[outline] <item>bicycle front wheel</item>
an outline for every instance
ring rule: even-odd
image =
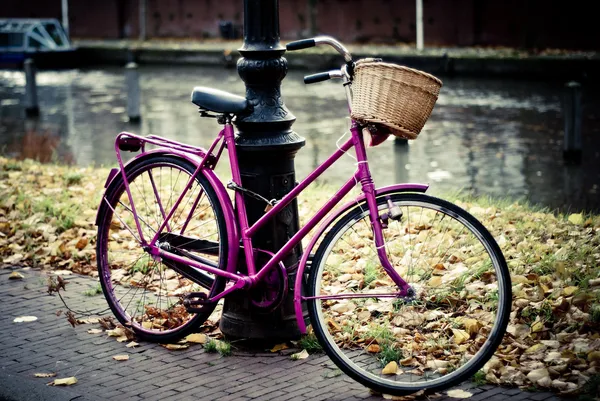
[[[193,164],[174,156],[148,156],[127,166],[126,173],[133,204],[130,200],[125,183],[119,173],[107,189],[98,213],[97,259],[100,282],[110,308],[121,323],[133,329],[139,337],[153,341],[169,342],[176,340],[192,331],[207,319],[216,307],[215,303],[198,306],[197,313],[189,313],[183,303],[186,296],[193,292],[213,296],[222,291],[225,285],[225,279],[208,273],[202,274],[202,280],[194,280],[182,273],[175,262],[153,256],[143,247],[137,227],[138,223],[147,243],[158,233],[157,246],[180,256],[196,259],[220,269],[225,269],[227,261],[227,240],[224,216],[220,204],[213,188],[203,176],[197,175],[188,190],[183,192],[196,168]],[[165,225],[163,223],[182,192],[183,198]]]
[[[397,220],[388,220],[387,228],[383,229],[386,253],[393,267],[415,290],[413,299],[395,298],[398,289],[383,269],[376,252],[368,210],[365,203],[354,208],[336,222],[326,235],[316,252],[309,275],[308,290],[308,309],[315,334],[329,356],[341,370],[364,385],[385,394],[402,395],[424,390],[437,391],[462,382],[482,367],[500,344],[508,322],[511,302],[510,276],[503,256],[493,237],[475,218],[459,207],[440,199],[421,194],[394,193],[377,197],[380,214],[387,212],[390,200],[403,212]]]

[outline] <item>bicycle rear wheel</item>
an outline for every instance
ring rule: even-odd
[[[315,334],[327,353],[341,370],[368,387],[385,394],[402,395],[424,390],[437,391],[459,383],[471,376],[490,358],[501,341],[508,322],[511,302],[510,276],[502,253],[491,235],[474,217],[451,203],[422,194],[395,193],[378,197],[377,201],[381,215],[386,211],[390,200],[402,210],[402,216],[398,221],[388,220],[388,227],[383,230],[386,252],[393,267],[416,290],[413,300],[392,297],[397,288],[382,268],[376,253],[368,211],[365,203],[351,210],[333,225],[318,248],[309,274],[308,297],[327,296],[327,299],[312,299],[308,301],[308,309]]]
[[[103,291],[111,309],[121,323],[133,329],[139,337],[153,341],[167,342],[176,340],[194,330],[210,316],[217,304],[207,304],[198,307],[198,313],[189,313],[183,304],[184,297],[192,292],[203,292],[209,297],[221,292],[225,285],[225,278],[206,273],[201,280],[193,280],[174,269],[177,263],[152,256],[142,247],[132,208],[123,179],[119,173],[107,189],[98,213],[97,259],[99,275]],[[227,262],[227,240],[224,216],[214,190],[204,176],[198,175],[186,193],[178,207],[160,234],[157,246],[179,255],[197,259],[224,270]],[[193,164],[174,156],[149,156],[127,165],[126,172],[134,205],[145,240],[149,242],[157,232],[196,169]]]

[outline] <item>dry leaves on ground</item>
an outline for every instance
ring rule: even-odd
[[[560,215],[537,210],[517,202],[501,202],[478,199],[455,202],[478,218],[495,237],[505,256],[511,273],[513,292],[512,312],[507,335],[493,358],[483,370],[488,382],[506,385],[535,386],[568,392],[580,389],[590,380],[599,375],[600,349],[600,217],[583,213]],[[108,169],[84,169],[42,164],[29,161],[21,162],[0,158],[0,268],[18,265],[96,275],[95,247],[96,237],[95,217]],[[331,194],[327,187],[308,192],[299,202],[301,220],[305,219]],[[453,342],[460,347],[466,336],[472,337],[482,330],[479,321],[465,322],[453,332]],[[428,285],[443,284],[446,271],[439,270]],[[115,322],[100,321],[105,331],[115,329]],[[340,313],[351,313],[348,304],[336,306]],[[57,291],[64,282],[57,281],[48,291]],[[409,360],[398,360],[402,367],[413,362]],[[348,284],[357,278],[348,273]],[[412,322],[415,327],[424,322],[416,319]]]

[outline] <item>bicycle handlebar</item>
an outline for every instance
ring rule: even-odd
[[[319,36],[309,39],[305,39],[291,42],[286,45],[286,50],[293,51],[307,48],[323,44],[326,44],[332,47],[342,55],[347,63],[352,63],[352,57],[348,50],[337,40],[329,36]]]
[[[312,39],[305,39],[291,42],[286,45],[286,49],[289,51],[301,50],[307,48],[316,46],[315,39],[310,38]]]
[[[310,75],[304,77],[304,83],[307,84],[311,84],[324,81],[330,79],[331,77],[329,72],[321,72],[323,73],[318,73]]]
[[[310,84],[320,82],[334,78],[342,78],[343,74],[341,70],[330,70],[332,71],[318,73],[310,75],[304,77],[304,83],[306,84]]]

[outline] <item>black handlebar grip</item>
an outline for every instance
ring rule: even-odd
[[[285,48],[289,51],[293,51],[308,48],[313,47],[316,45],[314,39],[305,39],[301,40],[295,41],[288,43]]]
[[[321,72],[323,73],[319,73],[310,75],[304,77],[304,80],[305,84],[310,84],[319,82],[327,80],[331,78],[329,72]]]

